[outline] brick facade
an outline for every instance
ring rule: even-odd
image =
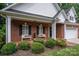
[[[48,23],[44,23],[40,22],[42,23],[38,22],[34,22],[28,21],[16,20],[15,19],[11,21],[11,28],[12,26],[11,31],[11,40],[16,42],[21,40],[21,35],[19,33],[19,25],[21,25],[25,23],[25,22],[29,25],[31,25],[31,34],[32,36],[34,32],[35,34],[37,30],[36,27],[37,25],[42,24],[45,28],[45,33],[46,37],[45,37],[47,40],[48,36],[48,28],[52,25]],[[32,37],[32,39],[33,39],[33,38]]]

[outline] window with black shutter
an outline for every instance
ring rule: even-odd
[[[25,23],[25,24],[22,25],[22,30],[21,28],[22,34],[23,35],[31,35],[31,25],[29,25]]]
[[[45,34],[45,27],[43,25],[43,34]]]
[[[19,25],[19,35],[22,35],[22,25]]]
[[[39,26],[37,26],[37,35],[39,35]]]
[[[29,35],[31,35],[31,25],[29,25]]]
[[[52,37],[52,27],[50,27],[50,37]]]

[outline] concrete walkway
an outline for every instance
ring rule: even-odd
[[[79,39],[69,39],[66,41],[68,41],[75,44],[79,44]]]
[[[79,39],[67,39],[67,45],[70,46],[74,46],[78,44],[79,44]]]

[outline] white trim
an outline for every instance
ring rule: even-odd
[[[55,22],[53,23],[52,24],[52,38],[56,39],[56,22]]]
[[[66,24],[64,24],[64,39],[66,39],[65,37],[66,33],[65,35],[66,31]]]
[[[8,9],[17,4],[18,3],[14,3],[2,9],[4,11]]]
[[[0,10],[1,13],[4,14],[5,14],[14,18],[19,18],[24,19],[28,18],[29,20],[33,20],[32,21],[34,20],[37,21],[41,21],[40,20],[45,22],[51,22],[52,20],[52,18],[40,17],[41,16],[31,15],[25,14],[13,12],[7,11],[2,11]],[[29,18],[31,17],[31,19],[30,19]],[[38,20],[38,19],[39,19],[39,20]]]
[[[50,37],[50,27],[48,27],[48,37]]]
[[[77,14],[74,7],[70,8],[73,9],[74,12],[77,17]]]
[[[6,43],[11,42],[11,18],[12,17],[8,16],[6,18]]]
[[[22,35],[29,35],[29,26],[28,28],[29,24],[28,26],[26,23],[22,25],[22,31]],[[26,32],[23,33],[24,30]],[[27,26],[27,30],[26,28]],[[24,28],[23,29],[23,27],[24,27]]]

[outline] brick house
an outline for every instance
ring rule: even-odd
[[[79,37],[78,34],[79,34],[78,27],[79,24],[76,23],[76,12],[73,6],[72,8],[71,8],[65,11],[66,10],[61,9],[57,3],[15,3],[17,4],[13,4],[1,10],[0,9],[0,14],[4,15],[6,18],[6,42],[10,42],[12,41],[17,42],[25,39],[26,41],[26,39],[33,40],[35,38],[40,37],[38,38],[43,38],[47,39],[49,37],[57,39],[55,38],[61,38],[69,40],[76,39]]]

